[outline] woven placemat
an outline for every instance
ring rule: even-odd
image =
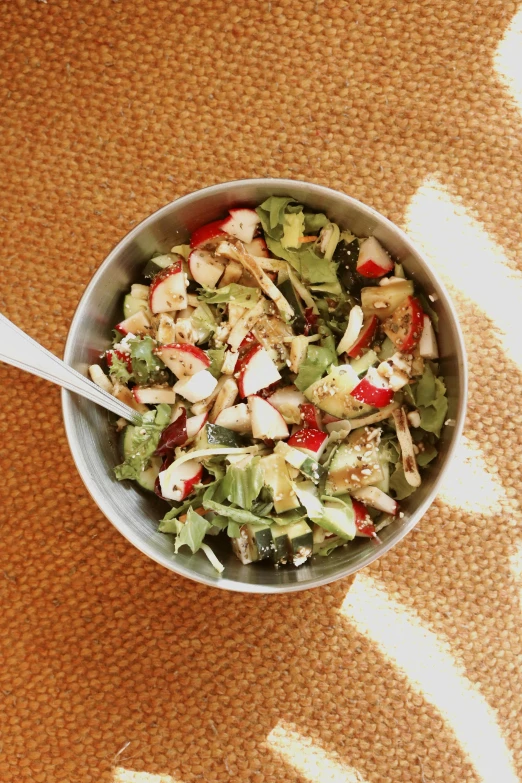
[[[314,591],[282,597],[250,597],[204,588],[163,570],[129,545],[94,506],[76,472],[64,437],[58,389],[0,365],[0,536],[0,782],[5,783],[189,783],[193,781],[462,782],[512,783],[522,771],[521,527],[516,505],[520,490],[520,329],[515,325],[522,188],[520,58],[518,4],[504,0],[353,0],[176,0],[4,0],[0,5],[0,311],[60,355],[74,310],[88,280],[111,248],[136,222],[175,197],[212,183],[256,175],[307,179],[342,190],[374,206],[416,236],[451,288],[467,342],[471,382],[466,437],[442,494],[409,538],[357,577]]]

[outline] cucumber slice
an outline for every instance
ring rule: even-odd
[[[271,492],[273,498],[275,513],[280,514],[299,507],[299,501],[292,487],[292,485],[284,457],[280,454],[274,453],[261,459],[260,463],[263,473],[263,477],[265,485]]]
[[[359,358],[350,360],[350,365],[357,374],[359,376],[366,372],[369,368],[379,361],[381,361],[380,354],[378,357],[374,350],[370,350]]]
[[[304,391],[304,396],[322,410],[340,419],[350,419],[372,411],[371,407],[355,399],[351,394],[352,390],[359,384],[359,378],[350,365],[342,365],[333,368],[329,374],[314,383]]]
[[[393,355],[397,352],[397,349],[392,341],[389,337],[386,337],[382,344],[378,359],[382,362],[387,361]]]
[[[244,526],[246,532],[251,550],[256,556],[252,559],[257,561],[269,558],[272,550],[272,534],[270,526],[262,524],[248,524]]]
[[[124,318],[126,319],[130,317],[140,311],[144,311],[145,312],[149,310],[148,302],[146,300],[137,298],[131,295],[132,294],[128,294],[124,297],[123,308]]]
[[[299,564],[308,558],[313,553],[313,535],[312,528],[304,520],[287,527],[287,534],[290,556],[294,565]]]
[[[161,457],[152,457],[148,468],[140,473],[136,481],[142,488],[150,492],[154,492],[156,479],[161,469],[162,461]],[[121,449],[124,459],[132,454],[132,440],[135,427],[128,424],[122,432],[121,437]]]
[[[365,316],[375,315],[381,320],[383,320],[395,311],[400,304],[409,296],[413,296],[414,292],[414,286],[412,280],[403,280],[384,286],[379,285],[363,288],[361,292],[361,305]]]
[[[311,457],[305,454],[299,450],[289,446],[281,441],[275,446],[275,453],[283,456],[286,462],[301,472],[317,484],[321,478],[326,472],[326,469]]]
[[[270,554],[270,558],[274,564],[285,564],[288,560],[288,545],[287,530],[289,526],[281,526],[276,524],[271,527],[272,539],[272,548]]]
[[[207,423],[200,431],[197,436],[195,442],[195,449],[203,449],[218,446],[233,448],[242,448],[245,444],[239,434],[227,428],[214,424]]]
[[[368,433],[364,427],[352,432],[346,441],[341,444],[335,453],[329,467],[325,488],[326,495],[341,495],[350,491],[382,481],[384,477],[375,440],[368,440]]]
[[[162,270],[179,260],[183,261],[182,255],[169,253],[155,256],[148,262],[144,269],[143,274],[144,278],[152,278]]]

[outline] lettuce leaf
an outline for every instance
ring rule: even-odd
[[[284,214],[283,231],[283,235],[281,239],[281,244],[285,249],[292,248],[298,248],[301,246],[300,237],[303,236],[305,224],[303,211],[296,213]]]
[[[185,545],[189,546],[193,554],[200,549],[203,540],[211,525],[205,518],[201,516],[190,507],[187,512],[187,518],[176,538],[175,545],[175,552],[177,553],[181,547]]]
[[[283,231],[282,227],[284,219],[284,215],[289,205],[294,205],[293,212],[297,206],[299,212],[302,208],[295,200],[289,197],[273,196],[265,200],[256,211],[261,220],[265,233],[272,235],[272,232],[276,232],[278,239],[282,236]]]
[[[134,380],[141,385],[152,383],[157,383],[167,380],[165,364],[153,353],[156,344],[150,336],[144,337],[137,337],[128,342],[130,350],[131,360],[133,372],[132,373]]]
[[[431,444],[427,443],[423,443],[423,450],[419,452],[416,456],[416,460],[419,467],[424,467],[436,457],[438,453],[437,449]]]
[[[140,473],[147,468],[152,457],[159,443],[162,431],[169,423],[171,411],[170,405],[160,404],[156,409],[143,414],[141,424],[132,428],[131,452],[126,458],[124,462],[114,468],[117,480],[137,479]]]
[[[318,234],[321,229],[322,228],[329,223],[329,220],[325,214],[321,213],[310,213],[304,212],[305,229],[305,233],[312,234]]]
[[[337,284],[337,266],[333,261],[329,261],[316,254],[313,250],[304,245],[298,250],[293,250],[284,248],[281,242],[266,234],[265,238],[269,249],[275,256],[287,260],[298,273],[305,283],[310,285],[328,283]]]
[[[395,494],[396,499],[401,500],[409,496],[415,492],[416,488],[411,486],[406,480],[403,467],[401,462],[399,462],[390,478],[390,488]]]
[[[184,523],[179,522],[178,517],[187,512],[190,507],[201,507],[203,496],[209,485],[205,485],[198,488],[196,495],[192,495],[180,503],[175,505],[168,511],[160,522],[158,528],[160,532],[177,534],[179,527]]]
[[[203,496],[202,503],[204,508],[215,511],[219,515],[226,517],[240,525],[249,523],[258,524],[267,524],[267,518],[259,516],[247,510],[231,506],[226,505],[221,501],[225,499],[220,491],[220,486],[223,480],[211,485],[207,488]]]
[[[240,525],[236,522],[229,520],[227,528],[227,533],[228,537],[233,538],[238,538],[240,535]]]
[[[211,361],[211,363],[208,369],[213,376],[218,380],[221,374],[221,370],[224,360],[224,356],[226,348],[224,345],[222,348],[213,349],[209,349],[206,351]]]
[[[217,290],[208,289],[199,294],[199,298],[204,300],[208,304],[218,304],[232,302],[250,308],[257,304],[260,298],[260,289],[254,288],[233,283]]]
[[[116,355],[116,353],[113,353],[111,359],[111,364],[109,368],[109,373],[112,379],[115,379],[122,384],[127,384],[133,377],[132,373],[130,373],[127,367],[127,363]]]
[[[191,321],[195,328],[203,332],[205,336],[197,342],[202,342],[210,337],[216,329],[217,325],[212,311],[206,302],[201,302],[191,316]]]
[[[427,363],[425,367],[424,372],[420,380],[415,384],[413,393],[421,416],[421,428],[426,431],[434,433],[438,438],[446,416],[448,407],[448,402],[446,394],[446,388],[443,380],[434,374],[431,364]]]
[[[231,503],[247,510],[252,510],[252,505],[259,495],[264,484],[263,477],[263,472],[261,467],[259,458],[254,458],[246,468],[238,468],[232,465],[229,467],[221,485],[220,492],[222,497],[227,499]]]
[[[294,382],[299,390],[303,391],[322,377],[331,363],[331,354],[329,349],[315,344],[310,344],[307,349],[306,357],[300,367],[299,372]]]

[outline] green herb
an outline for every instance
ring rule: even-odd
[[[148,467],[150,460],[158,445],[162,431],[169,424],[171,411],[170,405],[160,404],[156,409],[143,414],[140,425],[132,426],[132,435],[130,453],[122,464],[115,467],[115,475],[118,480],[131,479],[137,479],[142,471]]]
[[[130,350],[133,377],[137,383],[141,385],[161,382],[165,381],[167,377],[164,363],[160,360],[154,352],[156,345],[153,339],[149,336],[132,338],[128,343]]]
[[[113,352],[111,358],[111,363],[109,369],[109,373],[112,379],[116,380],[122,384],[126,384],[133,378],[132,374],[128,370],[126,361],[117,356],[115,352]]]

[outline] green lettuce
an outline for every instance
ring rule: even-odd
[[[181,526],[181,531],[177,534],[175,544],[175,552],[177,553],[181,547],[186,545],[190,547],[191,551],[194,553],[200,549],[204,538],[211,525],[205,518],[201,516],[190,507],[187,512],[187,519]]]
[[[230,520],[227,527],[227,533],[228,537],[233,538],[238,538],[240,535],[240,524],[234,521]]]
[[[231,503],[247,510],[252,510],[253,502],[257,499],[264,484],[263,477],[263,472],[261,467],[259,458],[255,458],[244,468],[240,468],[230,465],[219,489],[219,497],[227,500]]]
[[[304,212],[305,229],[305,233],[314,235],[319,233],[322,228],[329,223],[329,220],[325,214],[321,213],[310,213]]]
[[[160,532],[177,534],[182,524],[177,518],[187,512],[190,507],[201,507],[203,496],[209,485],[205,485],[198,488],[195,496],[193,495],[181,502],[176,504],[168,511],[160,522],[158,528]]]
[[[296,213],[284,214],[283,231],[283,235],[281,239],[281,244],[285,249],[292,248],[298,248],[302,245],[299,238],[303,236],[305,223],[303,211]]]
[[[209,486],[205,492],[202,501],[203,508],[214,511],[218,514],[227,518],[240,525],[252,523],[255,524],[266,524],[268,518],[259,516],[245,509],[227,505],[223,501],[226,499],[220,491],[220,486],[223,480]]]
[[[390,488],[395,494],[396,500],[401,500],[411,495],[417,489],[411,486],[406,480],[402,463],[398,462],[396,467],[390,478]]]
[[[218,380],[221,374],[221,370],[224,360],[224,356],[226,348],[222,347],[217,349],[208,349],[207,353],[211,361],[209,368],[210,373]]]
[[[250,308],[257,304],[260,298],[260,289],[254,288],[233,283],[217,290],[212,290],[208,289],[199,294],[199,298],[204,300],[207,304],[219,304],[232,302],[235,304],[239,304],[245,307]]]
[[[170,423],[171,407],[166,404],[159,404],[156,409],[143,414],[141,424],[133,427],[130,453],[122,464],[115,467],[115,475],[118,480],[137,479],[142,471],[146,469],[158,445],[162,431]]]
[[[419,410],[421,419],[420,427],[426,431],[433,433],[438,437],[446,416],[448,408],[448,402],[446,394],[446,388],[443,380],[435,375],[431,365],[427,363],[421,378],[414,387],[414,392],[415,400]]]
[[[329,349],[315,344],[310,344],[307,349],[306,357],[300,367],[299,372],[294,382],[298,389],[302,392],[322,377],[331,363],[331,353]]]
[[[114,353],[113,352],[109,369],[109,373],[112,379],[116,380],[122,384],[126,384],[133,378],[132,373],[129,372],[126,361],[123,360]]]
[[[128,342],[131,358],[133,379],[140,385],[162,382],[166,380],[167,377],[164,363],[160,360],[154,352],[156,344],[150,336],[136,337]]]
[[[437,449],[431,444],[427,443],[423,443],[423,450],[419,452],[416,456],[416,460],[419,467],[424,467],[436,457],[438,453]]]
[[[212,311],[206,302],[201,302],[191,316],[191,321],[195,328],[203,333],[202,338],[197,342],[202,342],[207,339],[213,334],[217,327],[213,312]]]
[[[269,249],[275,256],[287,260],[305,282],[310,285],[327,284],[337,284],[337,266],[333,261],[329,261],[323,258],[316,253],[305,244],[298,250],[293,250],[284,248],[280,241],[274,239],[267,235],[265,238]]]

